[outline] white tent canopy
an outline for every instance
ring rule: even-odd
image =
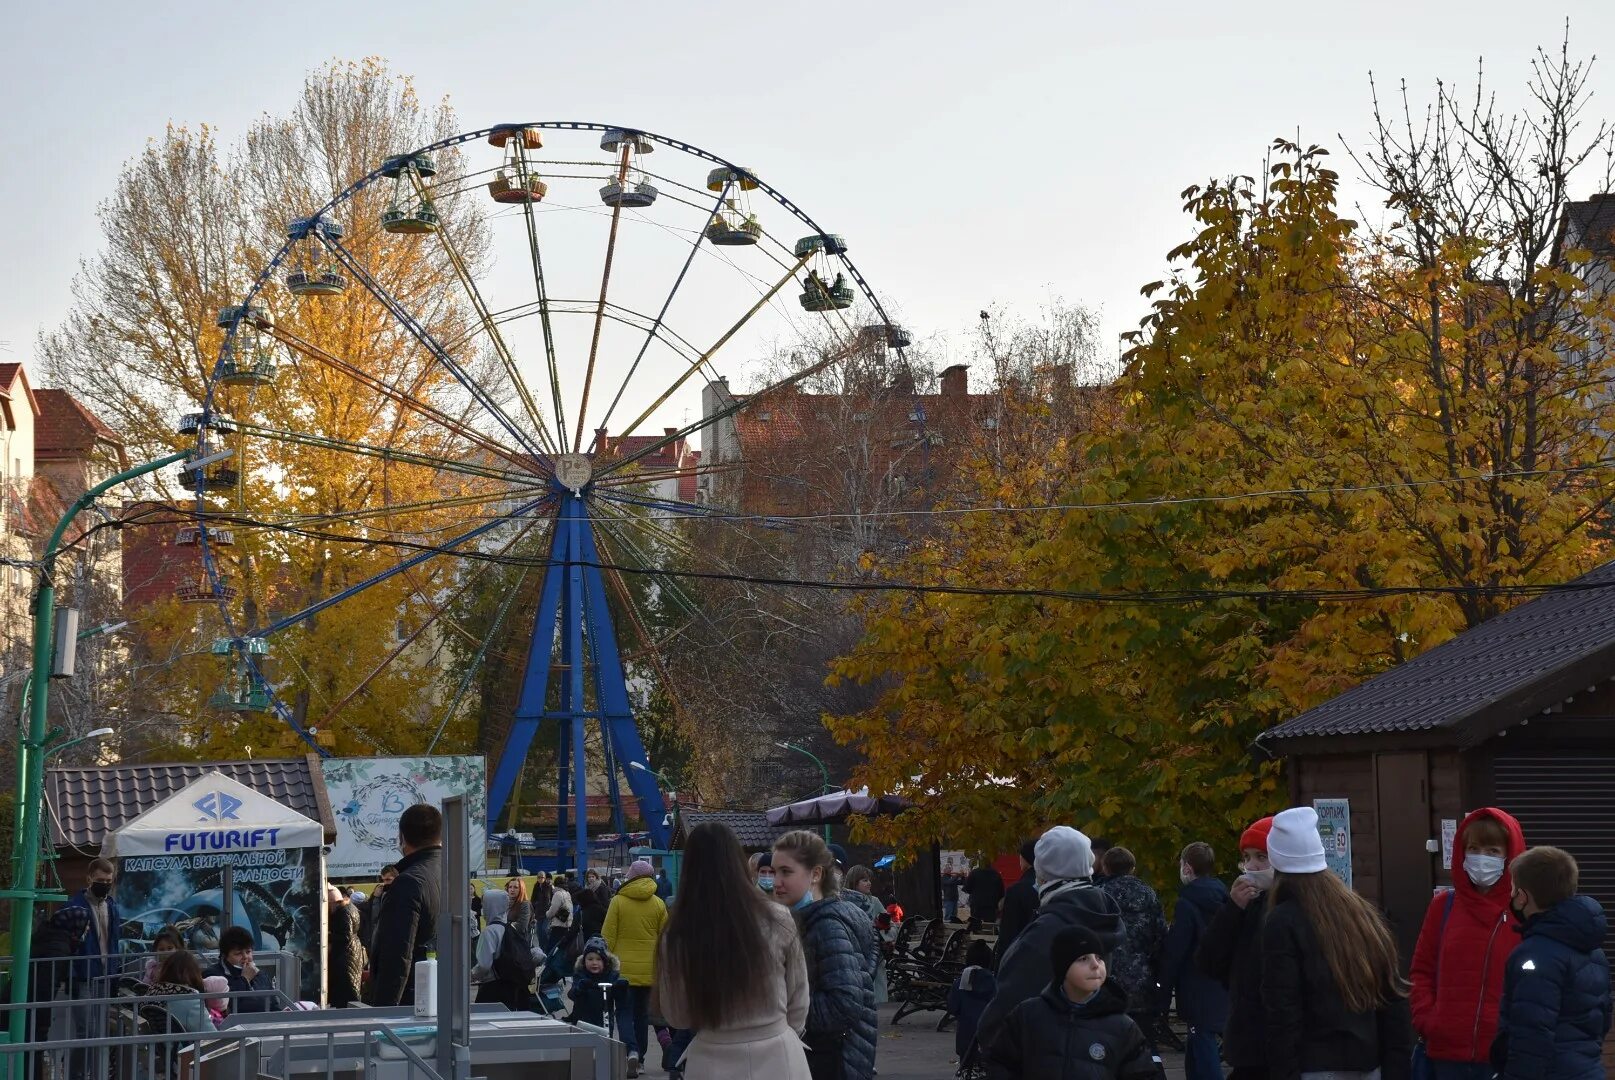
[[[110,836],[103,846],[103,856],[182,855],[314,847],[324,844],[322,824],[219,772],[205,774],[129,822]]]

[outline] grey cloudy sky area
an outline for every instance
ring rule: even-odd
[[[1283,134],[1336,147],[1337,133],[1360,143],[1370,123],[1369,70],[1387,87],[1405,77],[1422,103],[1440,76],[1467,86],[1480,56],[1503,105],[1521,104],[1534,45],[1557,46],[1568,15],[1573,50],[1585,57],[1615,37],[1615,5],[1580,2],[1554,9],[1490,2],[1184,4],[879,2],[857,5],[580,3],[327,5],[289,2],[253,8],[155,2],[136,6],[92,2],[12,5],[0,54],[10,105],[1,117],[0,248],[7,254],[0,305],[4,358],[30,360],[37,334],[63,317],[76,264],[99,247],[96,205],[112,192],[120,166],[170,122],[213,124],[228,145],[260,114],[288,111],[307,72],[330,59],[382,55],[430,101],[447,95],[466,130],[512,120],[603,120],[673,135],[754,167],[829,229],[846,235],[859,266],[914,333],[959,350],[979,309],[999,303],[1032,314],[1052,295],[1102,308],[1108,336],[1131,327],[1146,308],[1137,287],[1162,275],[1165,252],[1189,234],[1177,194],[1205,177],[1257,170],[1270,138]],[[1594,67],[1595,114],[1615,117],[1615,57]]]

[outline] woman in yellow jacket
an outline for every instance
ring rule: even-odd
[[[638,860],[630,867],[627,881],[612,899],[607,912],[603,930],[609,951],[619,958],[622,974],[629,983],[628,1015],[632,1017],[632,1030],[619,1032],[629,1051],[628,1076],[637,1078],[641,1061],[648,1055],[649,1002],[655,977],[655,965],[659,941],[668,917],[665,905],[657,894],[654,868],[647,860]]]

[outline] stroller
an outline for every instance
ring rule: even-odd
[[[578,955],[581,950],[581,943],[577,941],[578,932],[576,927],[567,927],[554,934],[549,951],[543,957],[538,978],[540,990],[558,985],[571,974]]]

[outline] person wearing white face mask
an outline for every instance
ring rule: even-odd
[[[1223,984],[1230,997],[1221,1055],[1231,1068],[1228,1080],[1263,1080],[1267,1075],[1267,1063],[1264,1009],[1261,997],[1261,933],[1266,907],[1262,896],[1272,888],[1274,874],[1268,858],[1268,838],[1274,821],[1271,815],[1254,822],[1239,838],[1241,876],[1235,881],[1230,896],[1203,931],[1195,960],[1201,973]]]
[[[1452,889],[1438,891],[1428,909],[1411,963],[1411,1004],[1424,1076],[1437,1080],[1484,1080],[1492,1075],[1487,1056],[1496,1032],[1508,956],[1518,941],[1509,925],[1509,899],[1512,887],[1507,864],[1527,847],[1520,825],[1512,816],[1497,808],[1484,808],[1467,815],[1457,830],[1451,860]]]

